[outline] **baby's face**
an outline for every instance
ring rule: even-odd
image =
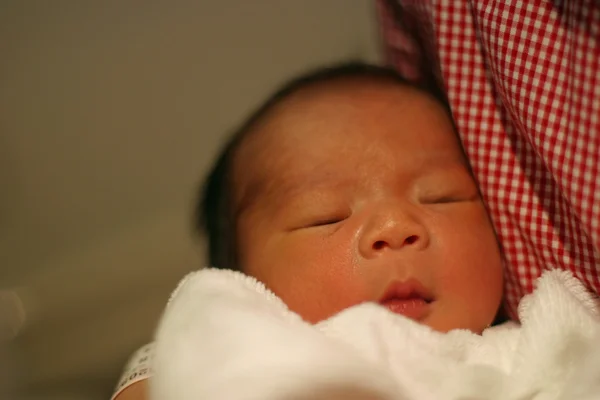
[[[502,290],[501,256],[492,227],[445,110],[436,100],[414,89],[393,84],[361,80],[331,83],[297,93],[280,105],[249,139],[236,158],[234,169],[235,198],[239,209],[238,238],[240,260],[243,271],[263,282],[293,310],[314,324],[350,306],[365,302],[376,302],[440,331],[462,328],[480,332],[493,321],[501,300]]]

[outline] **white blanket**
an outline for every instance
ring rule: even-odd
[[[380,399],[521,399],[600,399],[600,326],[597,299],[566,271],[547,272],[538,280],[536,290],[522,301],[518,311],[522,325],[510,323],[488,329],[481,336],[462,330],[441,334],[374,304],[364,304],[350,308],[315,326],[306,323],[260,283],[237,272],[208,269],[189,274],[174,293],[158,328],[156,336],[155,374],[150,382],[151,400],[190,400],[213,399],[221,400]]]

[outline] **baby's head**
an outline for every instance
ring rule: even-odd
[[[502,290],[502,262],[497,240],[443,98],[413,86],[389,69],[353,64],[316,71],[288,84],[253,115],[228,145],[209,177],[199,209],[200,222],[208,234],[210,264],[219,267],[239,270],[260,280],[308,322],[317,322],[353,305],[365,302],[376,302],[440,331],[462,328],[480,332],[493,321],[501,302]]]

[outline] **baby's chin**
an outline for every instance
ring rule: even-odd
[[[462,321],[458,318],[453,319],[446,316],[442,317],[433,314],[422,321],[423,324],[438,332],[446,333],[457,330],[465,330],[480,335],[490,326],[491,322]]]
[[[409,318],[422,325],[427,326],[435,331],[442,333],[446,333],[457,330],[465,330],[479,335],[492,324],[492,319],[488,322],[481,322],[473,321],[464,317],[462,321],[460,316],[458,316],[451,318],[445,313],[441,315],[433,310],[421,319],[413,318],[405,314],[404,316]],[[303,312],[299,313],[303,320],[313,325],[316,325],[327,320],[344,311],[346,309],[343,309],[333,313],[307,313]]]
[[[397,299],[390,302],[386,302],[381,305],[396,313],[441,333],[445,333],[456,330],[465,330],[476,334],[480,334],[492,323],[492,318],[485,318],[485,321],[478,320],[474,320],[472,315],[461,313],[456,314],[446,309],[440,309],[441,303],[434,301],[429,301],[422,299],[411,298],[413,299]]]
[[[479,335],[495,321],[493,316],[489,316],[480,314],[461,312],[452,312],[452,307],[447,307],[449,305],[434,301],[418,307],[420,304],[381,304],[381,306],[395,313],[413,320],[419,324],[426,326],[440,333],[445,333],[456,330],[465,330]],[[297,304],[298,307],[290,307],[290,310],[298,314],[304,321],[313,325],[317,325],[346,310],[355,306],[365,303],[365,301],[355,303],[345,306],[337,305],[333,307],[329,304],[324,308],[322,304],[308,303],[303,303]]]

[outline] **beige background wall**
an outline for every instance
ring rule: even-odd
[[[40,398],[89,399],[107,398],[126,358],[136,347],[151,339],[152,329],[170,291],[185,272],[201,266],[201,247],[191,239],[189,228],[190,207],[200,179],[227,132],[283,79],[310,66],[347,58],[378,59],[377,33],[372,0],[141,1],[29,0],[0,0],[0,288],[18,293],[25,308],[25,322],[12,348],[19,356],[11,360],[22,364],[22,382]]]

